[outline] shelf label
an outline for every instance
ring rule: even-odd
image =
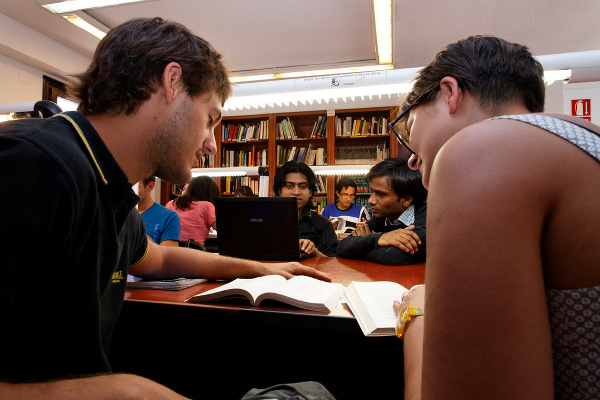
[[[312,90],[336,88],[344,88],[362,86],[368,86],[381,84],[385,84],[387,76],[385,71],[374,71],[372,72],[350,74],[344,74],[328,76],[314,77],[300,78],[296,79],[294,85],[296,90]]]
[[[335,116],[335,110],[327,110],[327,116]]]

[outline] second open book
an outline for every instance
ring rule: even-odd
[[[402,294],[408,290],[395,282],[352,282],[346,289],[342,284],[325,282],[306,276],[296,276],[288,280],[278,275],[270,275],[251,279],[237,279],[222,286],[205,292],[190,298],[188,302],[204,302],[236,297],[244,297],[253,305],[257,306],[264,300],[276,300],[297,307],[314,311],[331,312],[340,302],[345,297],[365,336],[387,336],[395,334],[396,315],[393,310],[393,300],[401,300]]]

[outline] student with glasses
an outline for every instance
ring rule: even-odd
[[[406,265],[425,261],[426,243],[427,191],[423,186],[420,173],[409,168],[406,159],[398,158],[393,158],[381,162],[372,167],[365,177],[370,186],[371,194],[368,201],[374,216],[368,222],[358,223],[352,234],[341,241],[338,246],[337,257],[357,259],[364,259],[374,262],[387,265]]]
[[[587,121],[559,114],[543,114],[545,97],[543,69],[526,47],[494,37],[473,36],[447,46],[418,75],[412,89],[401,106],[404,116],[394,128],[401,133],[413,152],[408,165],[421,171],[424,185],[429,189],[428,237],[429,241],[425,285],[413,288],[394,308],[400,315],[396,334],[404,339],[406,399],[598,399],[600,391],[600,276],[598,242],[600,235],[600,163],[600,129]]]
[[[350,177],[341,177],[336,184],[336,195],[338,199],[336,203],[325,206],[320,214],[332,221],[334,229],[341,229],[339,223],[339,217],[344,220],[346,228],[355,228],[358,222],[365,222],[371,218],[365,207],[354,203],[357,189],[356,183]]]
[[[300,249],[309,256],[335,256],[338,241],[333,226],[329,220],[312,209],[316,207],[312,200],[314,195],[317,191],[316,179],[314,173],[310,167],[303,162],[287,161],[276,173],[273,183],[273,191],[275,196],[290,197],[296,197],[298,202]]]

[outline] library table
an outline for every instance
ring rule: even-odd
[[[250,306],[247,302],[185,303],[190,297],[223,284],[225,282],[208,282],[180,291],[168,291],[144,289],[127,289],[123,309],[113,336],[110,358],[115,371],[135,373],[160,382],[190,398],[239,399],[245,392],[254,387],[263,388],[277,384],[313,380],[322,383],[339,399],[402,398],[403,386],[403,359],[402,342],[394,337],[365,337],[346,304],[342,304],[331,313],[308,311],[273,302],[258,307]],[[425,264],[402,266],[386,266],[365,261],[323,257],[306,259],[300,263],[331,274],[334,282],[347,286],[353,281],[394,281],[408,288],[424,282]]]

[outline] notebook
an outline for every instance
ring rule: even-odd
[[[273,261],[296,261],[306,256],[299,251],[298,205],[295,197],[220,197],[215,199],[218,249],[219,254],[228,256],[258,260]]]

